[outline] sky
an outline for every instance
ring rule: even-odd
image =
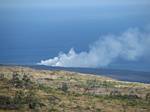
[[[148,0],[90,0],[22,0],[0,0],[0,63],[5,64],[42,64],[52,66],[61,66],[70,67],[74,65],[74,67],[106,67],[123,68],[144,69],[148,70],[150,66],[149,51],[149,43],[145,44],[144,40],[149,41],[150,17],[150,1]],[[110,40],[117,43],[122,44],[116,48],[111,50],[116,52],[112,55],[107,48],[111,48],[117,45],[111,43]],[[132,55],[135,59],[124,58],[123,54],[128,55]],[[69,51],[73,54],[71,58],[68,55]],[[126,49],[125,54],[120,51],[125,49]],[[129,34],[133,36],[123,36],[125,34]],[[133,48],[132,52],[126,48]],[[79,62],[74,63],[74,60],[79,60]],[[80,55],[85,53],[86,55],[82,57]],[[99,44],[95,48],[95,43]],[[96,54],[91,57],[91,53]],[[60,57],[64,57],[62,56],[66,55],[65,59]],[[112,44],[113,46],[108,46],[108,44]],[[106,49],[104,54],[104,46]],[[92,49],[96,49],[94,53]],[[87,59],[83,60],[80,58],[85,58]],[[92,60],[88,63],[87,62],[88,60]],[[104,56],[108,54],[111,56]],[[133,40],[130,43],[129,40]],[[135,45],[139,43],[139,46]],[[92,59],[96,59],[93,62]],[[107,59],[101,58],[106,57]],[[118,49],[121,47],[119,51]],[[56,58],[58,58],[56,62]]]

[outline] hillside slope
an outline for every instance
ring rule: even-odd
[[[62,71],[37,70],[26,67],[12,66],[14,67],[6,66],[1,66],[0,69],[0,112],[35,112],[33,111],[42,112],[150,112],[150,84],[136,83],[118,81],[110,78],[92,75],[90,74],[84,74],[72,72]]]

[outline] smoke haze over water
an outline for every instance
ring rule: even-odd
[[[74,49],[72,47],[68,53],[59,53],[58,56],[55,57],[50,59],[45,60],[41,60],[41,62],[37,64],[42,65],[52,66],[71,67],[104,67],[120,59],[127,61],[135,61],[139,60],[143,57],[147,55],[148,55],[150,44],[150,33],[145,31],[141,31],[137,28],[131,28],[119,35],[108,35],[102,36],[95,42],[90,46],[88,51],[83,51],[79,53],[76,53]]]

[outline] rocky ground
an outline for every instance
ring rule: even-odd
[[[92,75],[90,74],[84,74],[72,72],[62,71],[35,70],[27,67],[12,66],[0,66],[0,112],[35,112],[33,111],[40,112],[150,112],[150,84],[136,83],[126,82],[122,81],[118,81],[110,78]]]

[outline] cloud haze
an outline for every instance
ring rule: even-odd
[[[54,6],[63,7],[68,7],[85,6],[111,6],[115,5],[116,6],[120,5],[124,6],[125,5],[130,6],[134,5],[140,7],[141,5],[145,5],[150,4],[149,0],[144,0],[140,1],[134,0],[130,1],[132,0],[122,0],[124,1],[116,0],[91,0],[93,1],[89,0],[62,0],[64,1],[60,0],[12,0],[14,1],[10,0],[1,0],[0,3],[0,7],[56,7]]]
[[[141,32],[136,28],[131,28],[133,29],[129,29],[125,32],[119,35],[110,35],[102,36],[94,43],[90,46],[88,51],[87,52],[85,51],[78,53],[77,54],[73,48],[67,53],[58,53],[60,54],[56,57],[49,59],[45,60],[41,60],[41,62],[37,64],[42,65],[52,66],[71,67],[103,67],[108,65],[114,62],[118,59],[121,59],[129,61],[134,61],[138,60],[144,56],[147,55],[148,51],[148,47],[150,47],[150,33],[146,32]]]

